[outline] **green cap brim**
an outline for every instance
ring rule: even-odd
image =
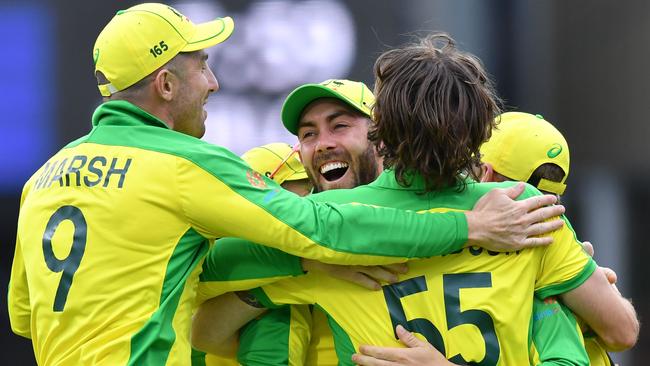
[[[283,105],[281,113],[281,117],[283,124],[288,131],[297,136],[299,120],[304,108],[310,103],[319,98],[335,98],[344,102],[348,105],[361,112],[362,114],[366,115],[368,114],[357,106],[346,97],[320,84],[305,84],[292,92],[286,99]]]

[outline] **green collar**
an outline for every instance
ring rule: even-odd
[[[419,174],[407,174],[407,182],[411,183],[408,187],[404,187],[399,184],[392,169],[385,169],[375,181],[369,184],[369,185],[387,189],[408,190],[421,192],[425,192],[425,179]],[[444,188],[443,190],[458,189],[461,184],[460,182],[453,186]],[[470,178],[463,178],[465,183],[473,183],[474,181]]]
[[[158,118],[150,114],[139,107],[129,102],[120,100],[109,101],[102,104],[94,111],[92,118],[92,124],[94,127],[103,125],[120,126],[140,126],[145,125],[170,129],[168,125]]]
[[[419,191],[424,191],[425,186],[423,177],[420,175],[410,174],[407,181],[411,183],[409,187],[404,187],[399,184],[396,179],[394,171],[389,169],[383,171],[375,181],[370,184],[370,185],[388,189],[408,190]]]

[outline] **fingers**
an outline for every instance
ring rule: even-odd
[[[606,267],[601,267],[602,270],[607,278],[608,282],[613,285],[617,282],[617,275],[615,271],[610,268]]]
[[[524,220],[531,224],[536,222],[540,222],[548,219],[562,215],[565,211],[565,207],[562,205],[550,205],[548,206],[544,206],[528,211],[528,213],[524,215]],[[540,201],[546,201],[542,198],[548,196],[538,196],[540,199]],[[525,206],[528,207],[528,205]]]
[[[514,200],[515,199],[524,192],[525,186],[523,183],[519,183],[514,186],[505,189],[505,194],[510,198]]]
[[[370,290],[374,290],[375,291],[381,289],[381,284],[376,280],[360,272],[352,271],[345,276],[341,276],[340,278],[348,281]]]
[[[387,270],[395,274],[406,274],[408,271],[408,264],[406,263],[397,263],[395,264],[383,265],[382,267]]]
[[[520,249],[535,247],[539,246],[543,246],[552,244],[553,238],[548,236],[544,236],[546,237],[533,237],[524,239],[523,243],[521,244]]]
[[[363,366],[391,366],[396,365],[394,362],[378,359],[371,356],[367,356],[362,354],[355,353],[352,357],[352,361],[356,364]]]
[[[411,348],[421,346],[419,347],[424,347],[428,345],[428,343],[423,341],[419,339],[412,333],[408,331],[401,325],[397,325],[396,330],[399,339],[407,346]]]
[[[536,196],[528,198],[524,200],[519,201],[527,210],[529,212],[545,206],[554,205],[557,201],[557,197],[553,195],[542,195],[540,196]]]
[[[404,348],[384,347],[374,346],[368,345],[364,345],[359,348],[360,353],[364,355],[373,357],[377,359],[388,361],[395,361],[399,359],[399,354],[405,350]],[[394,364],[392,363],[386,363],[389,364]]]
[[[530,226],[526,229],[525,233],[527,237],[531,237],[549,233],[559,229],[564,225],[564,221],[560,219],[556,219],[556,220],[540,222]]]
[[[358,266],[354,268],[360,273],[365,275],[379,284],[379,282],[383,282],[394,283],[399,280],[398,276],[394,273],[381,266]]]
[[[585,242],[582,242],[583,249],[589,254],[589,256],[593,257],[594,253],[594,248],[592,244],[588,241],[583,241]]]

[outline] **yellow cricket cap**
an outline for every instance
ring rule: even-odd
[[[368,87],[364,83],[354,81],[339,79],[330,79],[317,84],[306,84],[299,87],[292,91],[286,99],[282,107],[281,118],[286,129],[293,134],[297,135],[299,120],[303,110],[308,104],[317,99],[322,98],[334,98],[339,99],[370,118],[372,117],[372,107],[375,101],[375,97]]]
[[[491,139],[481,146],[481,161],[490,163],[495,171],[511,179],[525,182],[529,180],[533,172],[542,164],[551,163],[560,167],[565,174],[561,182],[553,182],[542,178],[537,186],[541,190],[551,192],[559,195],[563,194],[566,187],[565,182],[569,174],[570,158],[568,145],[562,134],[550,123],[540,115],[535,115],[519,112],[507,112],[497,117],[497,126],[492,132]]]
[[[208,48],[224,41],[233,33],[234,23],[231,17],[218,18],[209,22],[194,24],[186,17],[170,6],[158,3],[144,3],[119,11],[104,28],[95,42],[93,55],[96,72],[101,72],[109,82],[98,87],[104,97],[126,88],[141,80],[168,62],[180,52],[190,52]]]
[[[250,165],[252,169],[272,179],[280,184],[286,181],[305,179],[308,178],[303,165],[299,158],[296,148],[292,148],[289,144],[283,143],[271,143],[265,145],[253,148],[244,153],[241,158]]]

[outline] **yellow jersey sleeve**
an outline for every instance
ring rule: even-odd
[[[539,268],[535,286],[536,295],[543,299],[547,297],[557,295],[569,291],[578,287],[588,279],[597,267],[595,262],[584,250],[580,241],[577,240],[576,236],[566,218],[562,217],[566,222],[564,226],[552,234],[553,238],[553,243],[546,248],[542,260],[542,264]]]
[[[20,233],[17,232],[15,252],[11,272],[11,278],[8,288],[8,308],[10,321],[13,332],[27,338],[31,338],[31,316],[29,292],[21,244],[20,243]],[[25,185],[21,199],[21,207],[23,203],[30,186],[30,181]]]

